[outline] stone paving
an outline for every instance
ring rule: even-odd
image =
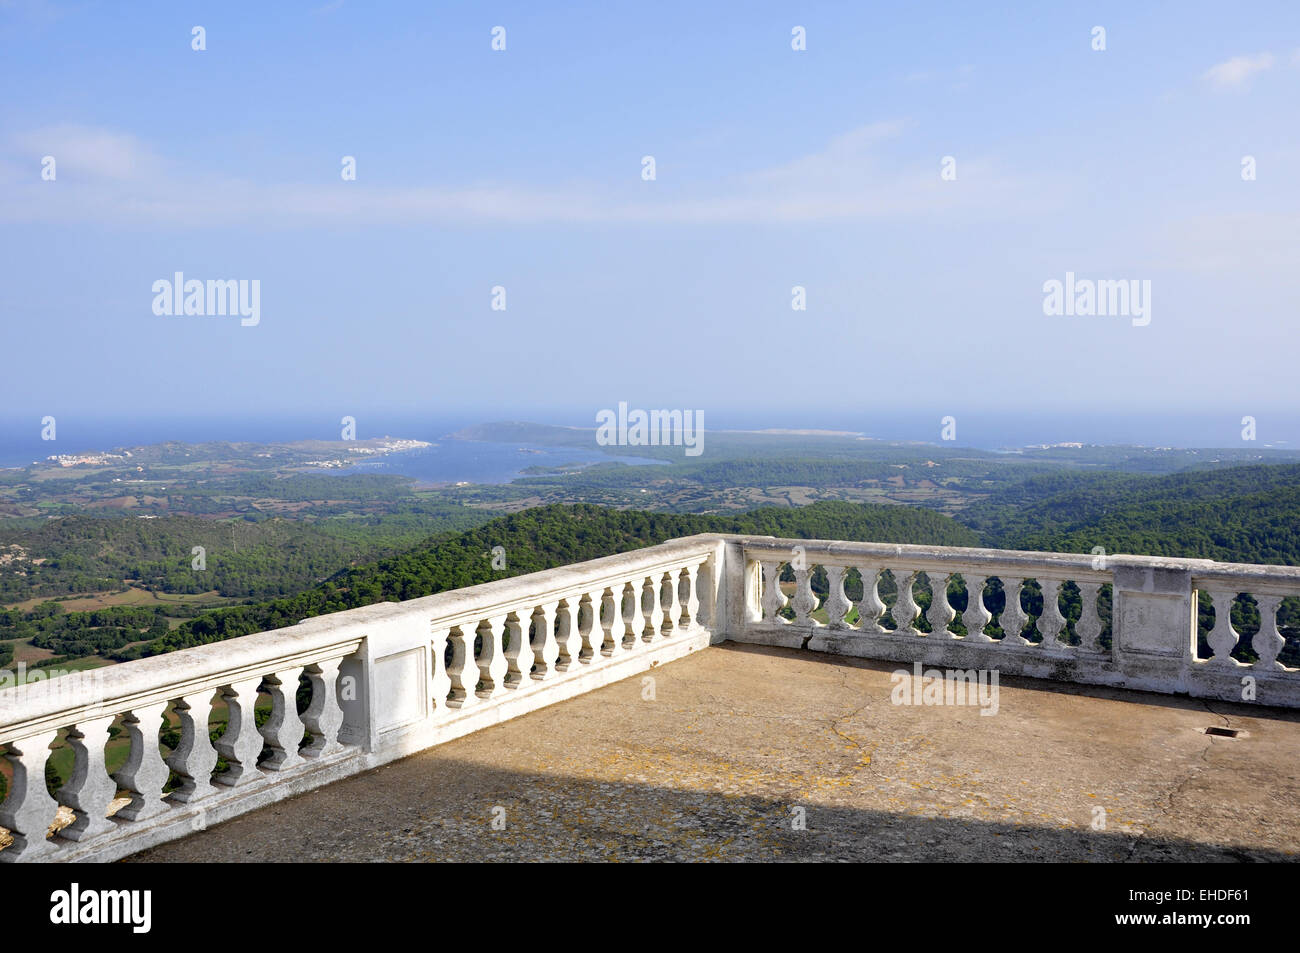
[[[974,860],[1113,861],[1300,860],[1300,712],[1011,678],[1001,680],[996,715],[981,715],[978,707],[892,705],[891,664],[829,657],[801,651],[723,644],[632,678],[264,809],[137,855],[129,861],[638,861],[642,860],[915,861]],[[1211,725],[1243,729],[1244,738],[1207,736]]]

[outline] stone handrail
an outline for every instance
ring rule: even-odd
[[[0,861],[111,860],[647,669],[708,645],[713,633],[719,541],[713,537],[691,537],[628,553],[398,603],[379,604],[305,620],[294,626],[0,691],[0,742],[6,745],[13,776],[0,818],[13,841],[0,852]],[[52,798],[46,791],[45,769],[52,744],[61,738],[74,753],[73,772]],[[105,761],[113,726],[128,747],[125,764],[110,777]],[[214,743],[208,739],[213,703],[225,711],[227,727]],[[74,818],[50,837],[61,804]],[[164,756],[159,741],[162,728],[179,737]],[[311,698],[300,713],[298,697],[306,691]]]
[[[1096,556],[703,534],[627,553],[399,603],[385,603],[308,619],[286,628],[0,691],[0,740],[14,774],[0,820],[12,837],[0,860],[111,860],[640,672],[724,639],[852,656],[1300,708],[1300,672],[1283,664],[1277,614],[1283,598],[1300,595],[1300,568],[1116,555]],[[1231,623],[1231,606],[1242,593],[1253,595],[1262,617],[1251,664],[1231,657],[1242,638]],[[52,798],[46,791],[45,766],[56,740],[73,749],[73,772]],[[1197,650],[1198,591],[1206,592],[1216,612],[1206,659]],[[1031,580],[1042,590],[1043,608],[1031,630],[1019,596]],[[993,638],[986,588],[999,579],[1005,597]],[[968,591],[960,629],[946,592],[956,576]],[[913,589],[922,573],[931,581],[932,598],[923,627]],[[1065,585],[1077,587],[1081,610],[1071,624],[1060,602]],[[109,776],[106,746],[127,747],[125,765]],[[879,581],[887,570],[898,589],[892,608],[880,596]],[[849,601],[845,577],[855,569],[863,581],[860,598]],[[824,569],[829,591],[823,600],[811,588],[815,569]],[[228,725],[214,743],[208,737],[214,707]],[[786,565],[794,572],[793,598],[783,593],[779,579]],[[1109,586],[1111,605],[1109,641],[1099,606]],[[164,728],[175,744],[159,746]]]
[[[1277,659],[1286,642],[1278,630],[1277,613],[1283,598],[1300,596],[1300,568],[1222,563],[1210,560],[1118,555],[1095,556],[964,548],[727,536],[728,584],[741,611],[730,619],[726,635],[729,640],[803,648],[833,654],[961,668],[1288,707],[1300,707],[1300,672]],[[1252,595],[1260,612],[1261,626],[1251,641],[1257,660],[1246,664],[1231,657],[1242,639],[1231,623],[1231,607],[1240,595]],[[1207,591],[1215,611],[1215,623],[1207,638],[1213,654],[1206,659],[1197,652],[1198,591]],[[994,619],[985,602],[987,582],[1000,579],[1006,601],[997,621],[1004,634],[996,640],[984,631]],[[1074,626],[1077,643],[1070,642],[1060,600],[1064,583],[1077,585],[1082,610]],[[960,634],[949,629],[957,615],[948,600],[948,583],[955,574],[961,576],[968,596]],[[1024,632],[1029,617],[1019,597],[1030,580],[1040,585],[1044,606],[1032,630]],[[925,616],[930,632],[921,631],[913,587],[922,572],[931,582],[932,602]],[[884,571],[891,573],[899,592],[891,611],[892,629],[881,624],[887,609],[877,589]],[[1097,603],[1104,586],[1111,586],[1110,644],[1106,644]],[[863,580],[862,597],[854,604],[845,596],[844,577],[855,568]],[[826,573],[830,591],[822,606],[810,587],[814,570],[820,566]],[[793,599],[782,593],[779,578],[787,565],[795,577]],[[827,612],[826,624],[812,616],[819,609]]]

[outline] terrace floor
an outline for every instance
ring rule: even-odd
[[[913,707],[890,704],[892,664],[727,643],[653,670],[654,700],[643,699],[643,677],[632,678],[263,809],[130,858],[134,861],[926,860],[1211,861],[1300,859],[1300,713],[1012,678],[1001,680],[998,714],[982,717],[978,707]],[[1246,738],[1207,736],[1210,725],[1245,729]],[[504,808],[505,829],[493,829],[494,808]],[[1093,829],[1098,807],[1104,808],[1105,830]],[[801,807],[807,830],[791,829]]]

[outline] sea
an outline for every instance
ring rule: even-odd
[[[501,443],[455,439],[450,435],[468,426],[493,418],[458,420],[357,415],[356,438],[390,437],[423,440],[433,446],[388,454],[352,467],[321,470],[325,474],[382,473],[407,476],[428,484],[450,483],[503,484],[520,477],[527,468],[618,462],[634,465],[662,465],[664,461],[628,455],[612,456],[596,449],[547,447],[528,443]],[[341,439],[340,423],[312,418],[209,418],[107,419],[82,418],[67,415],[55,418],[55,440],[43,440],[40,420],[0,419],[0,467],[22,467],[53,455],[101,451],[173,441],[199,443],[214,441],[265,443]]]
[[[1261,412],[1255,421],[1256,441],[1244,443],[1242,414],[1082,414],[1072,415],[987,413],[954,415],[956,445],[1009,453],[1030,446],[1071,442],[1130,446],[1300,449],[1300,414]],[[596,463],[616,459],[626,463],[652,465],[661,462],[635,456],[612,457],[595,449],[545,447],[526,443],[493,443],[453,439],[450,435],[473,424],[510,419],[595,428],[590,415],[531,417],[525,410],[511,414],[487,411],[455,417],[376,412],[356,415],[356,436],[361,439],[386,436],[424,440],[436,446],[386,456],[351,469],[324,472],[385,472],[413,477],[423,483],[507,483],[530,467]],[[174,441],[287,442],[308,439],[339,440],[341,427],[339,418],[297,415],[205,417],[111,417],[65,414],[55,418],[55,441],[42,440],[42,420],[37,417],[0,417],[0,467],[20,467],[59,453],[77,453]],[[851,409],[817,414],[807,412],[763,413],[732,412],[706,415],[706,451],[708,430],[829,430],[851,432],[877,439],[939,443],[944,414],[934,413],[866,414]]]

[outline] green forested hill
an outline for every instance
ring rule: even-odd
[[[985,544],[1002,548],[1085,553],[1100,545],[1108,552],[1208,558],[1227,561],[1300,565],[1300,465],[1260,465],[1213,470],[1195,470],[1160,476],[1105,473],[1062,473],[1033,479],[1005,489],[961,514],[962,521],[980,534]]]
[[[428,539],[432,533],[458,532],[486,522],[495,514],[451,504],[417,502],[395,506],[380,517],[212,520],[194,517],[74,516],[12,520],[0,527],[0,603],[120,588],[126,578],[145,588],[174,593],[216,592],[227,597],[263,599],[298,592],[360,560],[370,560]],[[206,569],[193,570],[193,547],[203,546]]]
[[[949,518],[925,509],[830,502],[794,509],[767,508],[731,516],[670,514],[608,509],[587,504],[543,506],[500,518],[480,527],[344,573],[298,596],[206,613],[142,649],[144,655],[290,625],[311,616],[389,600],[404,600],[652,545],[672,538],[704,532],[736,532],[791,537],[965,545],[975,545],[976,535]],[[492,569],[492,549],[498,545],[505,549],[506,570]]]

